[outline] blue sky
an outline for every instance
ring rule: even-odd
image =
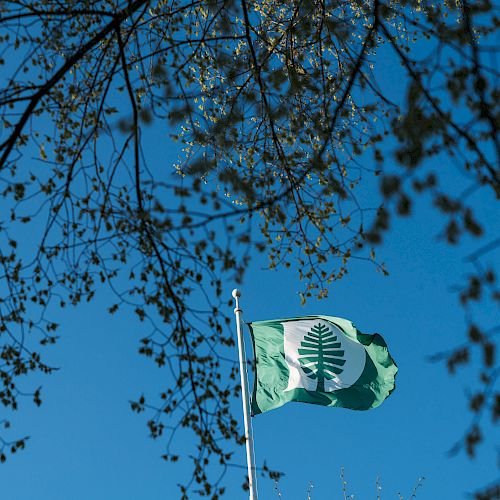
[[[316,314],[340,316],[352,320],[361,331],[382,333],[399,367],[396,390],[384,404],[373,411],[359,412],[294,403],[256,417],[253,422],[257,464],[264,462],[285,474],[279,486],[285,500],[305,499],[310,480],[314,484],[312,499],[341,498],[340,468],[344,466],[349,492],[364,500],[376,499],[376,477],[381,476],[382,498],[395,498],[398,491],[408,498],[419,477],[427,477],[417,499],[456,499],[497,477],[495,449],[483,445],[480,454],[473,462],[461,454],[450,459],[446,453],[463,434],[470,419],[465,393],[474,382],[470,368],[451,378],[443,365],[429,362],[428,357],[461,341],[464,337],[464,315],[452,290],[468,270],[463,258],[478,246],[476,241],[465,240],[459,249],[450,247],[437,238],[443,223],[424,199],[419,202],[411,218],[396,220],[378,255],[386,264],[391,276],[383,277],[372,264],[353,261],[348,275],[332,287],[330,298],[300,305],[296,270],[267,271],[265,257],[255,255],[241,287],[243,316],[247,321]],[[61,341],[47,352],[48,362],[61,368],[51,377],[42,378],[44,402],[38,409],[26,401],[12,418],[16,435],[31,435],[25,450],[7,461],[0,469],[2,498],[20,500],[178,499],[177,483],[189,479],[189,462],[182,457],[178,464],[167,464],[160,459],[165,443],[149,439],[144,416],[131,413],[129,402],[143,392],[154,395],[164,388],[167,373],[137,354],[138,342],[144,335],[144,326],[126,309],[111,317],[105,311],[113,300],[103,288],[92,303],[59,312],[57,319],[61,324]],[[169,167],[177,155],[163,128],[149,128],[150,161]],[[229,500],[247,497],[241,490],[245,469],[245,449],[241,447],[236,457],[237,466],[228,470],[225,479]],[[483,217],[493,231],[500,219],[500,210],[487,196],[477,200]],[[259,478],[260,499],[278,498],[272,480]],[[176,445],[180,454],[189,455],[193,441],[181,439]],[[363,196],[371,201],[378,199],[373,182]],[[224,285],[228,300],[236,284],[227,281]],[[386,61],[380,70],[392,75],[394,68]],[[234,400],[234,414],[241,416],[241,401]],[[392,91],[399,91],[393,78],[386,80]],[[487,318],[491,311],[483,310],[482,317]],[[492,230],[483,241],[494,238]]]
[[[420,476],[427,477],[418,499],[457,498],[496,477],[494,451],[485,447],[474,462],[461,455],[449,459],[445,454],[464,430],[469,418],[464,392],[469,385],[467,373],[451,379],[444,366],[428,362],[427,356],[453,345],[462,338],[464,326],[462,312],[451,289],[465,272],[463,259],[468,245],[459,251],[435,240],[441,225],[424,202],[416,217],[398,220],[380,254],[387,263],[391,275],[385,278],[368,263],[355,263],[347,277],[335,285],[329,299],[300,306],[295,272],[263,271],[265,261],[255,259],[242,287],[242,305],[246,321],[319,313],[350,318],[362,332],[379,332],[384,336],[399,367],[397,389],[381,407],[364,413],[293,403],[253,418],[256,459],[286,473],[279,486],[285,499],[305,499],[309,480],[314,484],[313,499],[339,498],[341,492],[340,467],[344,466],[350,492],[363,499],[375,498],[375,477],[381,476],[383,497],[393,498],[398,490],[406,497]],[[178,465],[167,465],[159,459],[164,446],[148,438],[144,418],[130,412],[128,402],[143,391],[153,394],[162,388],[164,373],[136,353],[143,326],[125,311],[110,318],[104,310],[109,301],[104,290],[93,303],[78,306],[61,314],[62,338],[49,354],[50,361],[62,369],[44,380],[44,403],[39,410],[26,403],[15,418],[15,430],[32,436],[25,451],[11,458],[1,469],[3,499],[143,499],[178,498],[177,481],[187,479],[190,467],[182,459]],[[245,469],[231,468],[225,478],[229,488],[228,498],[246,498],[240,489]],[[275,497],[274,484],[268,480],[259,480],[259,491],[263,499]],[[177,443],[178,451],[189,453],[190,441]],[[243,447],[236,456],[241,466],[246,462]],[[235,283],[224,283],[228,299]],[[241,415],[240,402],[235,400],[235,413]]]

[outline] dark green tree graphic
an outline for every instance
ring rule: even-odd
[[[343,371],[342,367],[345,363],[345,359],[341,359],[344,355],[344,350],[340,350],[341,344],[337,338],[327,325],[319,323],[312,327],[308,334],[304,336],[301,346],[298,350],[301,367],[308,377],[317,381],[317,391],[325,392],[325,380],[330,380]]]

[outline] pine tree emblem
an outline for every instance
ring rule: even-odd
[[[299,356],[299,360],[302,369],[309,378],[317,381],[317,391],[325,392],[325,380],[331,380],[343,371],[342,366],[346,363],[345,359],[341,359],[344,355],[344,350],[340,350],[341,344],[328,326],[318,323],[311,328],[308,334],[304,336],[301,346],[298,350]]]

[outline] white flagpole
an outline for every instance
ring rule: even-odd
[[[239,306],[239,297],[242,295],[238,289],[234,289],[231,294],[235,300],[235,306],[234,313],[236,317],[240,373],[241,386],[242,390],[242,404],[243,408],[247,463],[249,483],[249,500],[257,500],[257,488],[256,473],[254,455],[254,447],[249,402],[248,378],[246,358],[243,335],[241,328],[241,316],[242,310]]]

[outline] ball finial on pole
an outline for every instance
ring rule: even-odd
[[[234,313],[241,313],[242,311],[240,308],[239,303],[239,299],[241,295],[241,294],[240,290],[235,288],[232,292],[232,297],[234,298],[235,302],[235,306]]]

